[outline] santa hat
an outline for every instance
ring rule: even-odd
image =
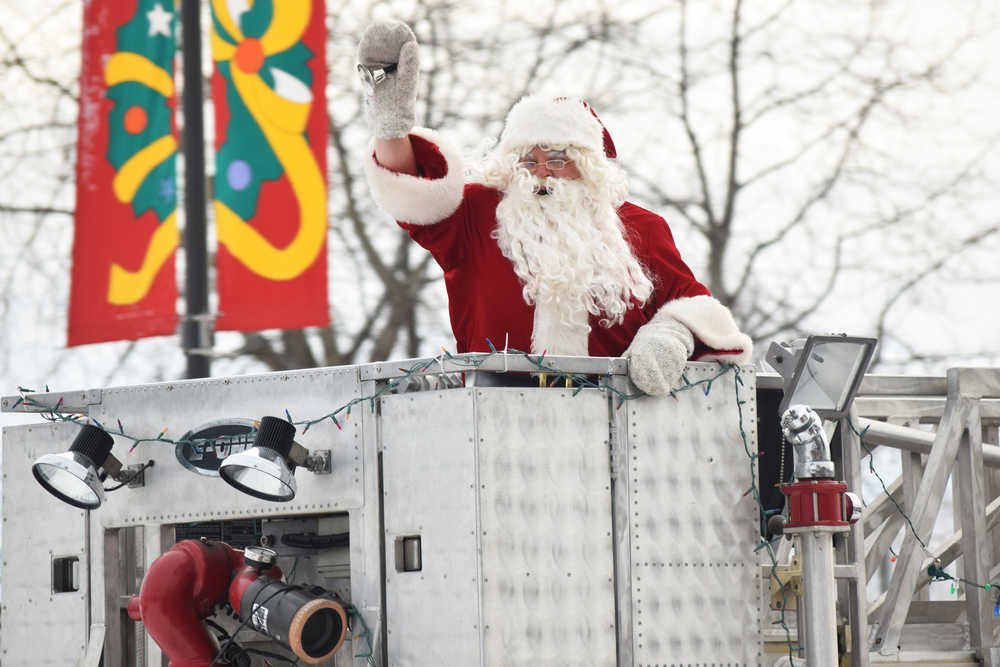
[[[604,153],[609,158],[616,158],[616,150],[610,135],[590,106],[579,98],[564,97],[526,96],[517,102],[509,112],[500,139],[500,148],[504,151],[512,150],[527,146],[569,145]]]

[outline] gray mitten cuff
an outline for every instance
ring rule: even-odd
[[[665,312],[660,311],[651,321],[640,327],[624,356],[629,357],[629,377],[639,389],[648,394],[658,396],[669,394],[672,389],[678,385],[688,359],[694,348],[694,337],[686,326]]]
[[[377,138],[397,138],[406,136],[415,123],[415,112],[419,65],[419,49],[414,33],[406,24],[399,22],[378,22],[368,26],[359,44],[358,51],[359,64],[381,66],[395,64],[396,70],[386,74],[386,78],[370,89],[365,87],[365,111],[370,127]]]

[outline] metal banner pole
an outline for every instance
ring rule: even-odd
[[[185,254],[185,291],[186,313],[182,321],[181,340],[187,360],[187,378],[210,377],[211,324],[208,307],[205,171],[201,55],[200,0],[182,0],[183,69],[184,80],[183,97],[183,150],[185,165],[185,221],[183,239]]]

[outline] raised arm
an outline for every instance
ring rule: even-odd
[[[358,64],[365,67],[388,70],[382,79],[369,77],[365,92],[365,109],[369,124],[375,136],[374,147],[376,159],[382,167],[397,172],[412,175],[417,175],[416,162],[408,134],[414,124],[419,61],[419,49],[414,33],[406,24],[399,22],[380,22],[369,25],[360,42],[358,50]]]
[[[388,139],[376,137],[374,143],[375,156],[380,165],[395,172],[413,175],[417,175],[417,170],[415,158],[410,139],[406,137]]]

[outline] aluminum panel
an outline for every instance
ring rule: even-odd
[[[341,429],[329,420],[312,425],[305,433],[300,425],[295,440],[310,450],[332,450],[332,474],[318,475],[301,469],[296,472],[297,495],[290,503],[276,503],[255,499],[232,488],[220,479],[188,472],[176,459],[173,445],[145,441],[129,454],[130,441],[117,437],[114,454],[126,464],[142,463],[153,458],[155,466],[145,472],[145,487],[111,492],[99,514],[104,527],[144,524],[181,523],[295,514],[335,512],[360,507],[364,499],[361,412],[370,409],[367,400],[352,407],[352,418],[344,421],[342,412],[338,417]],[[287,409],[295,421],[320,418],[361,396],[357,367],[343,367],[104,389],[101,404],[91,406],[91,415],[112,429],[119,419],[130,435],[155,438],[164,427],[168,429],[166,437],[177,439],[189,430],[210,421],[235,417],[258,419],[265,415],[284,416]]]
[[[741,369],[739,386],[735,372],[729,372],[710,383],[677,393],[675,398],[644,398],[628,402],[629,422],[632,582],[634,660],[637,665],[670,664],[761,664],[761,653],[759,575],[753,550],[759,540],[758,505],[745,492],[751,485],[750,460],[744,447],[736,396],[742,401],[742,426],[751,454],[757,451],[755,420],[756,416],[754,375],[749,369]],[[720,373],[716,364],[689,364],[685,374],[692,384]]]
[[[383,493],[386,546],[386,614],[389,665],[481,665],[480,639],[479,562],[477,550],[477,511],[474,407],[472,389],[454,389],[383,397],[381,401],[380,434],[382,443]],[[395,543],[398,538],[420,535],[423,567],[421,571],[398,572],[396,566]]]
[[[484,661],[489,665],[615,665],[616,659],[615,604],[610,478],[610,456],[607,394],[587,389],[574,396],[572,390],[494,388],[477,390],[480,510],[481,514],[482,589]]]
[[[31,472],[31,464],[39,456],[64,450],[75,435],[76,426],[63,424],[38,424],[3,428],[3,477],[2,494],[3,526],[3,565],[2,570],[3,602],[0,621],[0,660],[6,665],[53,665],[62,667],[73,664],[87,651],[89,588],[86,528],[87,512],[70,506],[45,491],[36,481]],[[53,559],[78,558],[73,577],[79,590],[53,593]]]

